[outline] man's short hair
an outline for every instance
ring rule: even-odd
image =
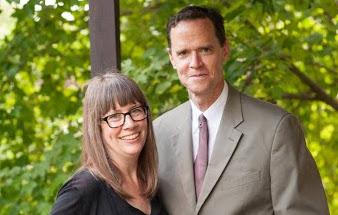
[[[213,24],[215,31],[215,33],[221,45],[225,45],[226,39],[224,27],[224,19],[217,9],[207,7],[195,6],[187,6],[179,11],[177,14],[169,18],[167,25],[167,36],[168,46],[170,49],[171,45],[170,32],[172,28],[174,28],[180,21],[189,20],[202,19],[206,18],[210,20]]]

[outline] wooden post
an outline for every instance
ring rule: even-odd
[[[115,68],[120,69],[120,46],[119,13],[119,0],[89,0],[89,19],[90,41],[91,75],[94,76],[103,73],[105,69],[110,68]]]

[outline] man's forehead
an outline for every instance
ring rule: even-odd
[[[174,28],[183,23],[195,24],[203,22],[204,23],[208,23],[212,24],[212,22],[209,18],[205,17],[201,18],[197,18],[187,19],[181,20],[177,22],[176,23],[174,26],[171,27]]]
[[[216,33],[213,25],[212,22],[207,19],[200,19],[196,20],[182,21],[170,30],[170,38],[174,40],[174,37],[180,37],[184,36],[185,37],[189,37],[189,39],[201,37],[208,37],[213,38],[211,37],[216,37]]]
[[[214,28],[214,26],[212,22],[209,18],[196,18],[198,19],[194,19],[182,20],[178,22],[173,26],[171,27],[170,32],[170,34],[173,30],[177,31],[177,29],[183,30],[180,28],[183,26],[192,25],[203,26],[203,28]]]
[[[211,34],[210,35],[206,35],[198,37],[193,37],[195,36],[189,37],[179,37],[181,36],[175,37],[175,36],[171,38],[171,50],[173,51],[192,50],[204,48],[210,48],[215,47],[219,45],[219,43],[216,36],[215,36]]]

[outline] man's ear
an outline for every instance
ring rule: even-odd
[[[174,69],[176,69],[176,67],[175,62],[173,58],[171,49],[169,48],[166,49],[169,56],[169,59]]]
[[[224,60],[228,60],[230,56],[230,49],[228,41],[226,40],[224,43],[223,48],[224,56]]]

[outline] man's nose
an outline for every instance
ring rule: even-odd
[[[191,68],[199,68],[202,64],[203,63],[201,58],[199,54],[197,53],[199,52],[192,52],[192,53],[189,66]]]

